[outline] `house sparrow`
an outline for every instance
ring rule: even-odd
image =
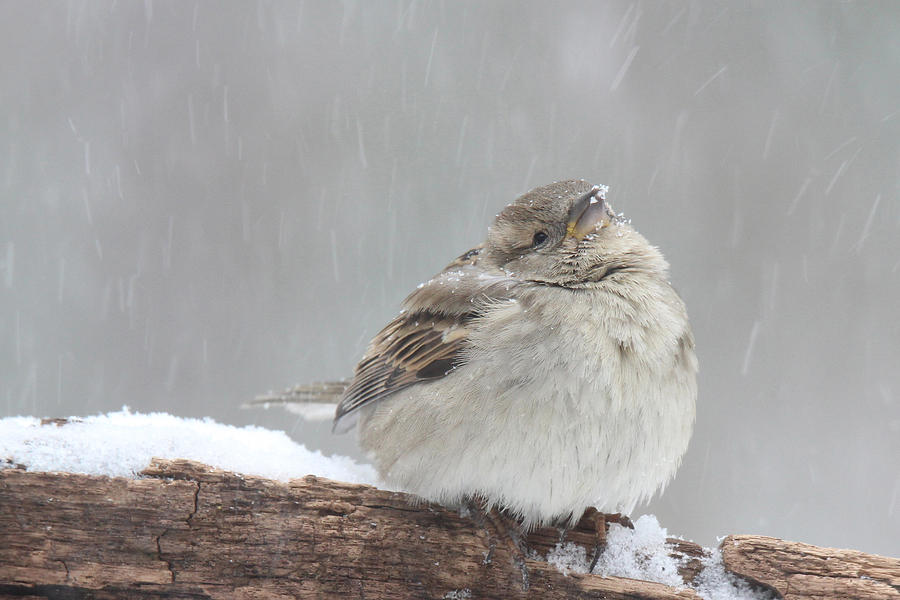
[[[463,254],[406,298],[402,312],[373,339],[349,383],[296,389],[295,400],[320,400],[341,393],[333,424],[338,433],[357,425],[360,442],[386,482],[428,500],[454,505],[475,497],[516,517],[526,527],[575,523],[587,507],[626,514],[669,482],[688,446],[695,415],[697,360],[685,306],[668,281],[668,265],[660,252],[611,209],[605,198],[606,187],[567,180],[531,190],[503,209],[489,229],[487,241]]]

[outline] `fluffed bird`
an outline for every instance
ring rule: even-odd
[[[525,527],[574,524],[587,507],[627,514],[671,480],[687,448],[695,416],[697,359],[685,305],[668,281],[668,265],[662,254],[605,201],[607,188],[572,179],[537,188],[516,199],[496,216],[485,242],[464,253],[404,299],[402,312],[375,336],[349,381],[298,387],[282,395],[262,397],[256,401],[292,404],[308,412],[313,403],[337,402],[333,429],[339,433],[356,426],[360,442],[385,482],[425,499],[451,505],[476,498],[515,517]]]

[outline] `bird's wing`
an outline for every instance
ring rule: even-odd
[[[371,342],[365,355],[356,367],[354,376],[338,404],[334,422],[336,431],[345,430],[341,423],[345,417],[365,405],[376,401],[417,383],[442,378],[464,361],[463,351],[467,338],[484,300],[495,300],[509,285],[497,285],[501,281],[508,281],[504,276],[487,273],[478,263],[480,247],[476,247],[458,258],[434,278],[414,291],[404,302],[405,310],[385,327]]]
[[[377,335],[370,345],[369,350],[357,366],[351,383],[342,396],[335,415],[335,426],[344,417],[364,405],[378,400],[418,382],[442,378],[460,363],[460,352],[467,334],[467,322],[472,317],[464,316],[449,317],[431,313],[419,312],[414,314],[403,314],[395,319]]]

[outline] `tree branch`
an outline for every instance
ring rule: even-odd
[[[411,504],[408,495],[308,476],[286,483],[220,471],[189,461],[154,460],[141,480],[60,473],[37,473],[15,468],[0,470],[0,594],[49,598],[176,597],[217,598],[526,598],[697,599],[693,590],[674,588],[655,583],[594,575],[563,574],[540,558],[560,540],[556,529],[542,529],[527,538],[528,549],[524,553],[498,522],[481,512],[468,517],[433,504]],[[889,598],[900,577],[900,561],[785,542],[777,551],[765,545],[770,538],[732,537],[723,542],[727,567],[793,598],[828,596],[797,596],[796,574],[788,577],[785,588],[783,568],[816,554],[841,556],[840,580],[853,584],[856,598]],[[703,550],[695,544],[673,540],[673,552],[684,559],[683,577],[689,580],[699,572]],[[565,538],[593,550],[598,538],[592,528],[581,528]],[[853,574],[845,564],[865,565]],[[816,577],[829,577],[829,570],[820,570]]]

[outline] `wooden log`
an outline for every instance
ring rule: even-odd
[[[622,578],[560,573],[540,557],[560,540],[555,529],[541,529],[525,539],[526,548],[514,542],[503,523],[478,510],[466,515],[430,503],[412,504],[408,495],[309,476],[286,483],[220,471],[191,461],[154,460],[140,480],[59,473],[38,473],[16,468],[0,470],[0,597],[91,598],[526,598],[697,599],[693,590]],[[844,578],[857,582],[858,598],[889,598],[882,593],[895,591],[900,568],[896,560],[869,556],[866,569],[845,573]],[[742,536],[722,542],[733,570],[785,594],[800,589],[792,583],[784,591],[770,577],[772,567],[752,551]],[[683,576],[687,582],[699,572],[702,547],[672,539],[672,552],[684,560]],[[593,524],[585,523],[565,538],[592,551],[598,539]],[[814,553],[845,552],[798,545],[793,549],[802,557]],[[737,563],[733,547],[754,560]],[[770,558],[778,565],[782,551],[772,550]],[[823,594],[785,597],[827,598]],[[852,553],[859,564],[867,555]],[[875,588],[868,581],[889,586]]]
[[[330,598],[612,598],[697,599],[693,591],[647,582],[590,575],[564,575],[542,560],[524,554],[490,521],[460,516],[458,512],[428,504],[413,505],[406,495],[309,476],[286,483],[220,471],[193,462],[156,460],[144,473],[144,480],[57,473],[32,473],[17,469],[0,470],[0,594],[65,597]]]

